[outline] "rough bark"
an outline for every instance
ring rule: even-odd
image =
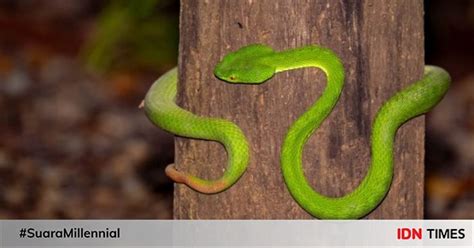
[[[304,150],[304,166],[306,175],[316,190],[329,196],[341,196],[354,189],[365,175],[370,159],[370,137],[372,121],[381,104],[403,87],[420,78],[423,72],[423,2],[419,0],[390,1],[386,0],[344,1],[322,0],[301,0],[297,1],[279,0],[181,0],[179,78],[179,105],[199,115],[220,117],[235,121],[248,137],[251,147],[251,162],[246,173],[233,187],[223,193],[212,195],[201,194],[181,185],[175,186],[174,217],[178,219],[300,219],[311,218],[291,197],[283,181],[279,161],[281,144],[289,125],[315,101],[326,84],[324,74],[316,69],[301,69],[277,74],[274,78],[262,85],[231,85],[218,80],[213,75],[213,67],[227,53],[250,43],[268,44],[278,51],[313,44],[324,46],[333,50],[342,58],[346,72],[345,88],[339,102],[330,116],[310,139]],[[420,117],[404,125],[398,132],[395,149],[395,173],[390,192],[381,205],[367,217],[376,219],[407,218],[423,218],[424,141],[424,118]],[[218,143],[176,138],[176,162],[179,169],[207,178],[218,178],[226,165],[226,152]]]

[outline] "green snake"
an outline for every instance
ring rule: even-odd
[[[321,69],[326,75],[327,84],[323,92],[316,102],[291,125],[282,145],[280,160],[284,179],[290,193],[300,206],[313,216],[323,219],[353,219],[365,216],[379,205],[389,191],[393,175],[393,144],[397,130],[405,122],[430,110],[442,99],[450,84],[450,75],[442,68],[426,65],[423,78],[402,90],[385,102],[378,112],[372,127],[371,140],[371,162],[366,175],[356,189],[342,197],[328,197],[315,192],[305,178],[302,163],[303,149],[308,139],[332,111],[340,96],[344,83],[344,67],[336,54],[329,49],[313,45],[277,52],[267,45],[253,44],[226,55],[216,66],[214,70],[215,77],[230,83],[246,83],[255,84],[262,83],[272,78],[274,74],[283,71],[307,67],[315,67]],[[193,138],[218,141],[224,145],[229,155],[227,170],[221,178],[214,180],[204,180],[176,170],[172,165],[166,168],[166,174],[179,183],[183,183],[202,193],[216,193],[227,189],[239,179],[246,169],[249,158],[249,151],[247,141],[241,130],[233,123],[219,119],[199,117],[175,105],[177,78],[177,70],[173,69],[158,79],[147,93],[144,104],[146,113],[152,122],[161,128],[177,135]]]
[[[163,75],[153,84],[145,97],[144,104],[145,112],[148,117],[154,124],[167,131],[176,135],[192,138],[216,141],[223,144],[228,154],[228,165],[226,170],[221,178],[214,180],[207,180],[176,170],[173,164],[167,166],[165,172],[172,180],[178,183],[184,183],[193,189],[202,193],[218,193],[232,186],[242,175],[245,171],[249,160],[249,148],[245,136],[239,127],[235,124],[227,120],[215,118],[209,118],[197,116],[184,109],[175,104],[175,100],[177,93],[177,69],[174,68]]]

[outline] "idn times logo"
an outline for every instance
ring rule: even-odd
[[[420,228],[404,227],[400,227],[402,228],[397,228],[397,232],[396,234],[397,240],[421,240],[425,239],[436,240],[443,240],[464,239],[466,236],[464,228]]]

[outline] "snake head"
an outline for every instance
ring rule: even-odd
[[[243,47],[236,51],[228,54],[215,66],[214,74],[220,79],[232,83],[247,83],[252,84],[264,82],[272,77],[275,72],[275,68],[265,63],[267,60],[274,52],[271,47],[259,44],[255,44]]]

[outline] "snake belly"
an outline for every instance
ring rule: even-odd
[[[393,145],[396,132],[401,125],[407,121],[428,111],[440,101],[448,89],[450,81],[449,74],[441,68],[433,66],[426,66],[423,78],[397,93],[392,97],[379,109],[372,127],[371,138],[371,162],[366,175],[356,189],[342,197],[328,197],[320,194],[312,189],[304,174],[302,163],[303,149],[308,139],[332,111],[340,96],[344,83],[344,68],[339,58],[332,50],[318,46],[309,46],[277,52],[267,45],[255,44],[243,47],[236,51],[228,54],[217,65],[214,72],[217,77],[230,83],[248,83],[253,84],[262,83],[271,78],[276,73],[283,71],[307,67],[313,67],[321,69],[326,75],[327,84],[323,92],[316,102],[291,125],[281,148],[281,166],[284,179],[288,189],[292,196],[302,208],[315,217],[323,219],[353,219],[365,216],[379,205],[389,191],[393,175]]]
[[[177,170],[173,164],[166,167],[165,171],[168,176],[177,183],[182,183],[199,192],[208,194],[217,193],[225,190],[234,184],[242,175],[246,170],[249,159],[249,148],[246,138],[240,128],[235,124],[224,119],[212,118],[198,116],[178,106],[175,102],[177,91],[177,69],[175,68],[166,73],[153,83],[146,95],[144,102],[145,113],[152,123],[169,132],[176,135],[190,138],[216,141],[222,144],[227,151],[228,163],[227,167],[224,173],[220,178],[213,180],[206,180]]]

